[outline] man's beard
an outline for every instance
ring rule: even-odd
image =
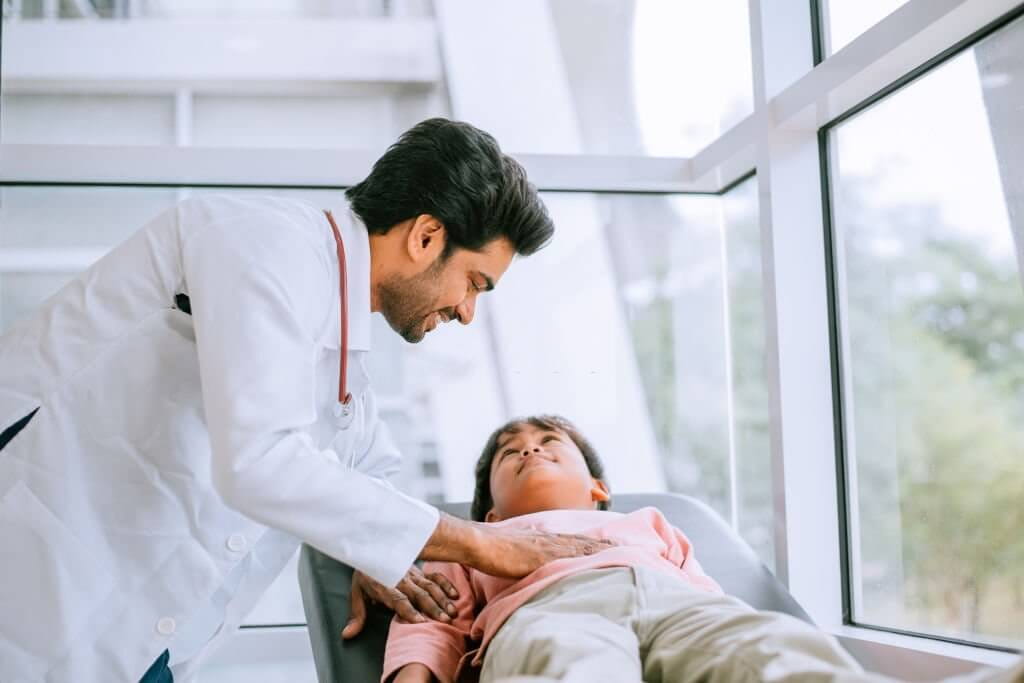
[[[393,330],[410,343],[417,343],[423,339],[426,333],[425,326],[426,319],[436,311],[433,307],[437,300],[441,287],[441,277],[446,260],[440,257],[423,272],[409,278],[393,275],[380,284],[380,292],[381,312]]]

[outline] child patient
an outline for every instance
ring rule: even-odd
[[[610,681],[791,681],[814,680],[869,681],[889,680],[866,673],[828,635],[788,615],[758,611],[724,594],[714,580],[702,571],[689,540],[652,507],[624,515],[609,511],[610,494],[597,453],[572,424],[556,415],[514,420],[492,433],[477,463],[472,516],[476,521],[611,539],[618,545],[594,555],[553,561],[520,580],[496,578],[456,564],[428,562],[423,571],[444,574],[458,591],[457,613],[447,622],[406,623],[395,618],[390,629],[384,665],[383,681],[454,681],[479,676],[481,681]],[[991,681],[1024,681],[1008,671]]]

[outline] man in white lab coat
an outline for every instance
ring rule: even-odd
[[[346,192],[351,210],[332,216],[345,246],[344,271],[331,221],[320,208],[291,200],[206,197],[188,200],[158,216],[0,339],[0,682],[187,680],[219,641],[230,635],[303,540],[357,569],[357,590],[415,618],[442,616],[448,586],[435,586],[410,565],[418,558],[459,562],[495,574],[519,577],[552,559],[600,550],[602,543],[585,538],[503,532],[439,515],[438,510],[395,491],[385,480],[398,469],[399,455],[382,424],[364,367],[372,311],[379,311],[407,341],[416,342],[443,321],[471,322],[478,295],[493,288],[516,254],[531,254],[549,241],[554,227],[519,165],[501,152],[492,136],[466,124],[432,118],[409,130],[375,165],[367,179]],[[344,325],[347,329],[347,372],[339,379]],[[351,402],[339,402],[339,382],[352,394]],[[344,319],[340,314],[342,279],[347,282]]]

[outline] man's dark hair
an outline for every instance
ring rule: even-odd
[[[498,441],[503,435],[517,432],[527,424],[539,429],[563,432],[573,441],[582,454],[591,476],[605,482],[603,465],[595,449],[573,424],[565,418],[555,415],[539,415],[514,419],[495,430],[489,437],[477,462],[475,469],[475,490],[471,508],[471,518],[475,521],[484,521],[487,513],[494,505],[490,484],[491,466],[498,449]],[[599,501],[597,506],[598,510],[609,510],[611,501]]]
[[[534,186],[529,183],[524,170],[514,159],[502,153],[495,138],[470,124],[433,117],[418,124],[403,134],[374,165],[368,177],[346,191],[346,197],[371,234],[384,234],[396,224],[423,214],[434,216],[444,225],[447,235],[445,258],[457,248],[479,251],[496,238],[506,237],[519,255],[530,255],[546,245],[553,235],[554,226]]]

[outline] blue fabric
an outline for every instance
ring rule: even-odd
[[[169,650],[165,650],[141,678],[140,683],[173,683],[173,675],[168,665],[169,659]]]

